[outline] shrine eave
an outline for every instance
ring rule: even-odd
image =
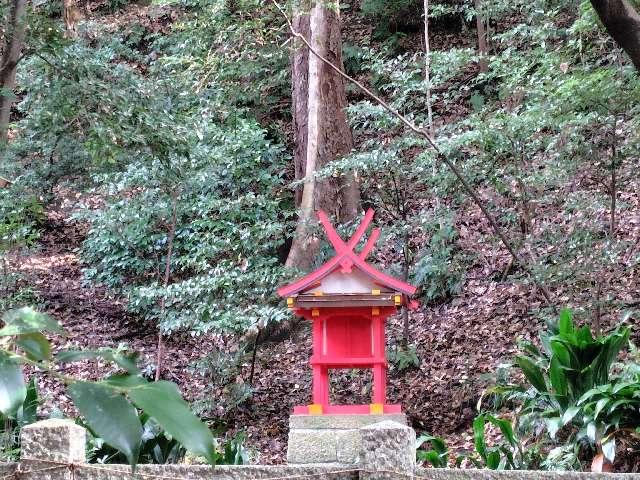
[[[341,262],[346,259],[351,262],[353,266],[368,276],[379,285],[404,294],[411,296],[415,294],[417,287],[394,278],[376,269],[357,256],[345,254],[336,256],[316,270],[288,285],[282,287],[277,290],[278,295],[282,297],[287,297],[292,296],[304,291],[311,286],[319,282],[325,277],[334,271],[341,267]]]
[[[398,292],[381,292],[378,294],[325,294],[321,295],[313,294],[302,294],[292,297],[292,303],[291,308],[310,309],[308,308],[339,307],[395,307],[401,305],[403,301],[403,295]]]

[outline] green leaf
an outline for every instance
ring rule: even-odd
[[[638,404],[637,403],[627,399],[622,399],[615,401],[609,408],[607,413],[611,414],[617,410],[617,408],[623,405],[628,405],[632,407],[634,403]]]
[[[498,451],[496,450],[491,450],[487,455],[486,460],[486,464],[489,469],[496,470],[498,467],[500,463],[500,455]]]
[[[570,351],[563,342],[556,339],[550,339],[550,347],[554,357],[563,367],[567,368],[571,368],[573,359]]]
[[[594,418],[597,419],[602,410],[605,408],[609,401],[609,398],[604,398],[600,399],[596,404],[595,410],[594,413]]]
[[[110,385],[115,387],[129,389],[127,388],[148,384],[149,382],[141,376],[135,375],[114,375],[102,380],[101,383]]]
[[[29,307],[23,307],[23,308],[11,310],[5,313],[2,318],[6,325],[0,330],[0,336],[9,336],[35,332],[49,331],[56,333],[64,332],[58,322],[48,315],[36,311]]]
[[[591,331],[589,327],[585,325],[577,331],[577,340],[583,345],[587,345],[593,343],[594,340]]]
[[[538,366],[529,358],[525,356],[517,356],[516,361],[518,365],[521,369],[528,380],[535,389],[544,394],[547,390],[546,385],[542,372]]]
[[[135,467],[137,462],[142,439],[142,427],[138,419],[136,410],[126,398],[111,387],[102,384],[91,382],[75,382],[68,387],[68,393],[91,429],[107,443],[124,454],[131,466]]]
[[[0,413],[7,417],[14,417],[23,403],[26,397],[26,389],[21,366],[4,351],[0,351]]]
[[[175,384],[165,381],[161,381],[131,388],[128,395],[135,405],[154,418],[164,429],[170,435],[179,441],[191,453],[205,457],[210,463],[215,464],[215,455],[214,440],[209,428],[192,413],[188,405],[182,398]]]
[[[583,404],[593,396],[597,394],[600,394],[605,392],[609,389],[610,385],[601,385],[596,387],[592,388],[584,393],[580,398],[577,403],[579,405]]]
[[[473,426],[474,444],[475,448],[478,453],[483,459],[486,458],[486,448],[484,426],[485,428],[485,420],[484,415],[481,414],[476,417],[473,422]]]
[[[572,406],[567,409],[564,413],[562,417],[562,425],[566,425],[572,421],[576,414],[580,412],[581,408],[577,406]]]
[[[30,333],[19,335],[16,340],[16,344],[24,351],[29,359],[37,361],[47,360],[51,358],[51,347],[49,342],[43,334],[39,332]]]
[[[494,425],[498,427],[505,438],[509,442],[511,446],[516,446],[517,442],[514,434],[511,422],[508,420],[495,417],[496,416],[488,415],[487,414],[486,419]]]
[[[19,423],[21,426],[28,425],[37,421],[37,408],[39,404],[39,400],[37,390],[37,386],[35,377],[32,377],[28,384],[26,392],[26,396],[21,409],[18,414],[19,419]]]
[[[551,360],[549,368],[549,379],[554,390],[557,395],[563,397],[567,395],[568,391],[568,387],[566,377],[563,369],[560,363],[555,355],[554,355]]]
[[[628,387],[633,386],[635,391],[640,391],[640,384],[639,384],[635,382],[621,382],[615,384],[612,389],[612,393],[616,394],[618,393],[622,390]]]
[[[435,451],[440,453],[447,452],[448,450],[445,442],[442,438],[427,434],[422,434],[416,441],[416,449],[418,449],[425,443],[430,443],[432,447]]]
[[[593,421],[588,423],[586,430],[587,436],[592,442],[596,442],[596,426],[594,422]]]
[[[572,319],[572,314],[571,310],[564,308],[560,313],[558,325],[560,335],[570,335],[574,333],[574,327]]]
[[[602,444],[602,452],[605,457],[609,462],[613,463],[615,459],[616,450],[616,446],[615,437],[611,436],[611,438]]]

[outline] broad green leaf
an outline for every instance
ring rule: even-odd
[[[597,419],[602,410],[605,408],[609,401],[609,398],[604,398],[600,399],[596,404],[595,410],[594,413],[594,418]]]
[[[21,366],[4,351],[0,351],[0,413],[7,417],[14,417],[24,402],[27,393]]]
[[[550,347],[554,357],[560,363],[562,367],[566,368],[570,368],[574,365],[577,360],[570,350],[562,341],[555,339],[550,339]]]
[[[26,396],[18,415],[18,421],[21,426],[28,425],[37,421],[37,408],[39,404],[39,400],[37,390],[37,386],[35,377],[32,377],[27,386]]]
[[[586,430],[587,436],[592,442],[596,442],[596,425],[593,421],[588,423]]]
[[[442,438],[427,434],[422,434],[416,441],[416,449],[418,449],[425,443],[430,443],[433,449],[439,452],[447,451],[446,443]]]
[[[551,360],[549,368],[549,379],[554,390],[557,395],[563,397],[567,395],[568,389],[567,382],[564,371],[560,363],[555,355],[554,355]]]
[[[616,446],[615,437],[611,436],[612,437],[602,444],[602,451],[605,457],[609,462],[613,463],[615,459],[616,451]]]
[[[623,405],[632,407],[635,404],[637,408],[638,403],[637,401],[635,402],[631,400],[625,399],[621,399],[612,403],[608,410],[608,413],[611,414],[619,407]]]
[[[546,393],[546,386],[543,375],[539,367],[529,358],[525,356],[517,356],[516,361],[519,366],[527,379],[535,389],[542,393]]]
[[[30,307],[24,307],[22,308],[8,311],[2,316],[2,320],[5,322],[5,326],[0,330],[0,336],[9,336],[37,332],[48,331],[56,333],[62,333],[63,331],[61,327],[57,321],[48,315],[36,311]]]
[[[29,359],[37,361],[47,360],[51,358],[51,347],[49,342],[43,334],[39,332],[33,332],[31,333],[24,334],[17,336],[16,343],[26,354]]]
[[[68,393],[91,429],[107,443],[124,454],[131,466],[135,467],[138,460],[142,437],[142,427],[138,419],[136,410],[133,406],[124,396],[108,386],[92,382],[75,382],[68,387]]]
[[[580,398],[577,403],[579,405],[583,404],[595,395],[603,393],[607,391],[609,387],[609,385],[602,385],[592,388],[584,393]]]
[[[500,455],[498,451],[497,450],[493,450],[488,453],[486,457],[486,464],[489,469],[496,470],[498,467],[500,463]]]
[[[104,379],[101,383],[107,384],[111,386],[128,389],[132,387],[143,385],[149,383],[147,380],[140,376],[136,375],[130,375],[114,375]]]
[[[498,427],[503,435],[511,445],[511,446],[515,446],[517,443],[514,435],[512,426],[510,421],[505,419],[498,418],[491,415],[487,415],[486,419],[494,425]]]
[[[622,383],[617,383],[613,386],[612,391],[612,393],[616,394],[620,392],[622,390],[628,387],[633,386],[635,391],[640,391],[640,384],[639,384],[635,382],[620,382]]]
[[[591,331],[589,327],[585,325],[579,329],[578,330],[576,335],[578,342],[582,345],[586,345],[592,343],[594,340]]]
[[[572,421],[576,414],[580,412],[581,408],[577,406],[572,406],[567,409],[564,413],[562,417],[562,425],[566,425]]]
[[[476,450],[483,459],[486,457],[486,452],[485,433],[484,429],[485,425],[485,420],[484,415],[481,414],[476,417],[473,422],[473,426],[474,444]]]
[[[574,333],[574,328],[572,318],[572,314],[571,310],[564,308],[560,313],[558,325],[560,335],[570,335]]]
[[[161,381],[131,388],[129,396],[136,406],[154,418],[164,429],[170,435],[179,441],[191,453],[205,457],[211,464],[215,463],[215,456],[214,439],[209,428],[192,413],[188,405],[182,398],[175,384],[165,381]]]

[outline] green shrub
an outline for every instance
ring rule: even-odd
[[[104,209],[87,213],[92,224],[83,247],[83,256],[88,266],[84,271],[88,278],[127,296],[129,309],[141,317],[158,322],[165,333],[185,328],[196,334],[212,330],[230,333],[244,333],[249,327],[281,320],[286,314],[273,294],[282,273],[277,250],[283,245],[287,214],[282,178],[284,157],[280,147],[267,140],[264,132],[254,122],[238,119],[223,126],[205,119],[187,139],[190,152],[188,158],[173,158],[166,164],[157,159],[142,159],[132,162],[124,172],[107,177],[105,191],[112,194]],[[176,219],[171,258],[167,258],[174,205]],[[170,282],[165,288],[163,277],[169,260]]]
[[[456,244],[458,234],[453,224],[453,218],[449,216],[440,216],[436,220],[423,224],[423,230],[430,234],[429,241],[416,255],[416,261],[412,271],[412,282],[421,287],[421,294],[426,301],[431,302],[446,299],[459,292],[464,280],[464,274],[463,257]]]
[[[38,237],[39,230],[45,219],[43,206],[35,194],[29,192],[29,188],[24,185],[18,180],[9,186],[0,188],[0,256],[4,252],[13,248],[24,246],[31,246]]]
[[[609,382],[612,367],[621,349],[627,347],[630,333],[629,327],[619,327],[610,334],[593,338],[589,326],[575,328],[570,310],[563,310],[560,316],[556,331],[540,333],[542,351],[530,343],[523,343],[524,347],[532,356],[523,355],[516,357],[516,362],[530,383],[540,396],[547,398],[551,404],[557,405],[558,410],[564,414],[569,407],[575,407],[579,399],[588,391],[596,386],[605,385]]]
[[[488,413],[481,413],[473,420],[473,440],[474,450],[470,452],[460,451],[456,457],[456,465],[460,466],[465,460],[477,468],[486,468],[494,470],[520,470],[537,468],[540,462],[540,456],[537,445],[526,445],[526,440],[518,437],[510,420],[492,415]],[[416,449],[417,460],[426,462],[437,468],[447,468],[449,453],[449,449],[442,438],[426,434],[417,438]],[[488,445],[486,435],[486,428],[489,424],[500,430],[501,436],[493,445]],[[430,444],[431,450],[419,449],[425,444]]]
[[[20,445],[20,431],[25,426],[35,422],[37,419],[37,410],[41,403],[35,379],[33,377],[27,385],[23,401],[14,415],[6,415],[0,412],[0,460],[4,462],[10,462],[19,461]]]
[[[620,326],[609,334],[593,337],[588,326],[578,328],[574,325],[570,310],[563,310],[557,325],[553,325],[551,330],[540,334],[541,350],[529,342],[522,343],[527,355],[518,355],[515,360],[529,383],[525,390],[511,389],[511,394],[522,403],[521,421],[535,431],[537,424],[543,423],[552,441],[562,438],[563,444],[559,450],[555,450],[547,463],[551,467],[558,464],[572,464],[572,452],[576,450],[602,453],[611,463],[615,456],[615,437],[621,431],[630,427],[635,430],[640,420],[638,413],[640,392],[640,376],[617,377],[613,367],[619,352],[628,347],[630,331],[629,327]],[[627,366],[624,371],[636,372]]]
[[[2,383],[0,390],[0,413],[6,425],[22,425],[35,419],[37,400],[34,382],[25,383],[23,366],[27,365],[65,385],[67,393],[91,430],[120,452],[134,468],[137,463],[143,443],[143,426],[138,415],[139,409],[154,419],[159,426],[192,453],[203,457],[214,465],[219,455],[215,450],[212,432],[191,411],[188,405],[182,398],[176,385],[167,381],[149,382],[141,376],[136,364],[136,357],[111,349],[89,350],[61,350],[54,353],[46,334],[65,334],[57,321],[28,307],[5,312],[2,317],[4,326],[0,331],[3,342],[0,351],[0,376]],[[60,373],[62,364],[87,359],[99,359],[109,362],[122,372],[98,381],[88,381]],[[4,433],[9,432],[8,446],[15,445],[15,429],[6,428]]]
[[[446,468],[448,463],[449,450],[444,440],[440,437],[433,436],[428,434],[423,434],[416,439],[416,459],[427,463],[436,468]],[[431,446],[430,450],[420,449],[426,444]]]
[[[420,361],[417,355],[417,350],[415,345],[408,345],[404,348],[398,346],[394,349],[389,349],[387,352],[387,360],[400,372],[413,368],[419,368],[420,364]]]
[[[138,417],[142,427],[142,440],[137,464],[170,464],[183,463],[187,451],[177,439],[166,433],[160,424],[147,414],[139,411]],[[215,465],[240,465],[248,462],[248,454],[244,445],[246,438],[243,433],[239,433],[233,437],[221,443],[216,442]],[[91,430],[90,425],[82,424],[88,430],[91,435],[89,439],[90,463],[114,464],[127,463],[127,458],[123,453],[108,444]]]

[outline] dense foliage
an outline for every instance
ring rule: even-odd
[[[526,315],[551,327],[536,339],[523,342],[515,362],[527,385],[497,385],[489,394],[502,411],[481,411],[467,426],[473,433],[474,451],[450,459],[452,451],[441,438],[429,435],[420,438],[419,458],[439,468],[453,462],[492,468],[581,468],[598,454],[613,463],[619,439],[637,436],[640,372],[629,326],[612,327],[620,317],[634,318],[640,250],[636,237],[637,160],[640,153],[640,81],[633,65],[602,28],[588,0],[430,1],[431,51],[425,54],[421,0],[364,0],[342,3],[345,69],[389,103],[387,109],[348,83],[346,110],[356,148],[317,172],[317,177],[335,177],[353,171],[360,184],[362,207],[374,207],[383,230],[377,261],[393,275],[418,285],[423,310],[411,315],[428,322],[427,309],[457,302],[469,281],[485,281],[488,289],[508,281],[511,289],[531,298]],[[29,5],[25,47],[18,68],[9,139],[0,149],[0,312],[40,301],[18,272],[9,272],[9,258],[36,246],[52,211],[73,211],[72,220],[85,229],[79,251],[85,280],[123,301],[133,321],[167,335],[210,336],[218,346],[192,365],[207,382],[195,404],[200,412],[227,416],[248,403],[254,390],[254,369],[263,332],[292,318],[273,293],[278,285],[297,273],[283,268],[296,220],[292,155],[290,49],[286,22],[272,3],[255,0],[163,0],[146,5],[120,0],[83,4],[88,17],[77,24],[78,36],[65,32],[60,2],[46,0]],[[67,391],[95,435],[92,454],[97,461],[180,461],[188,449],[215,461],[238,463],[246,456],[241,439],[215,449],[210,432],[194,420],[172,384],[146,382],[132,361],[117,352],[102,350],[90,353],[68,353],[67,361],[96,355],[129,373],[98,382],[71,381]],[[5,317],[6,341],[0,363],[12,383],[1,406],[9,451],[14,448],[18,428],[34,419],[35,385],[21,382],[20,361],[40,366],[65,359],[64,352],[54,355],[41,329],[57,332],[59,326],[32,310],[17,310]],[[387,353],[397,375],[408,375],[426,365],[405,330],[401,341],[395,331]],[[201,435],[199,445],[170,419],[155,417],[148,400],[156,394],[175,404]],[[522,260],[513,262],[480,211],[443,159],[455,164]],[[122,409],[126,441],[117,438],[92,406],[100,399],[108,399],[107,410]],[[432,134],[441,154],[389,112],[389,107]],[[487,57],[478,55],[476,19],[487,28]],[[324,243],[318,257],[327,256],[330,247]],[[543,301],[540,285],[553,294]]]

